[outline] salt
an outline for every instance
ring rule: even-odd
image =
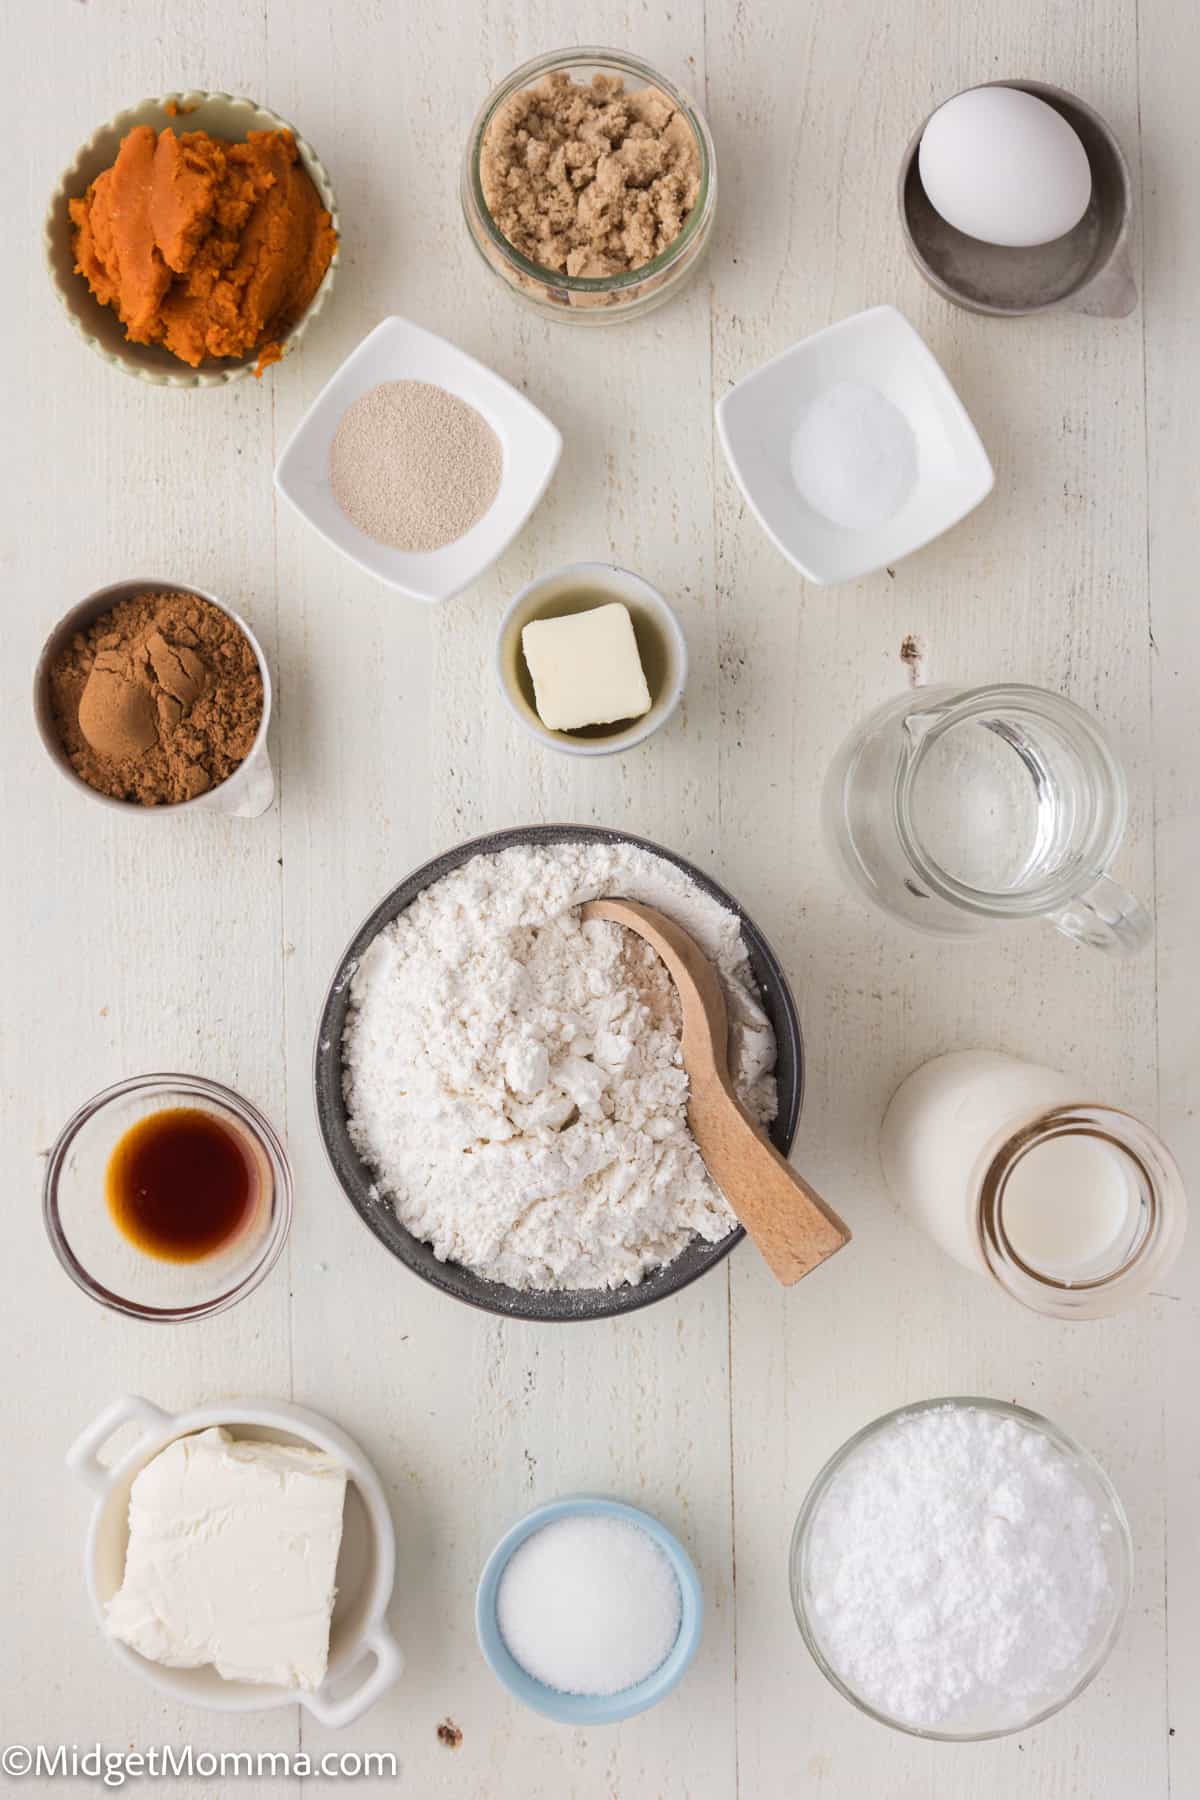
[[[531,1534],[510,1557],[498,1585],[496,1607],[500,1635],[517,1663],[543,1685],[564,1693],[594,1696],[612,1695],[640,1683],[660,1667],[674,1646],[681,1622],[681,1596],[678,1581],[666,1553],[643,1528],[623,1518],[585,1513],[560,1518]]]
[[[912,493],[918,478],[917,440],[905,415],[876,388],[857,381],[840,381],[823,390],[806,409],[796,426],[791,445],[791,471],[795,486],[806,503],[828,521],[846,530],[864,530],[876,527],[894,516]]]
[[[922,1729],[961,1723],[969,1730],[983,1714],[1017,1720],[1065,1690],[1093,1641],[1098,1620],[1113,1603],[1103,1536],[1110,1528],[1067,1456],[1037,1430],[977,1408],[949,1404],[900,1417],[854,1452],[833,1479],[811,1520],[807,1561],[809,1611],[825,1658],[849,1687],[880,1711]]]

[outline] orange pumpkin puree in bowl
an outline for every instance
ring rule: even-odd
[[[288,131],[250,132],[245,142],[224,141],[199,130],[182,134],[138,125],[122,141],[115,163],[96,178],[83,197],[69,201],[77,272],[84,276],[97,300],[115,310],[133,343],[160,344],[193,368],[208,358],[243,357],[263,347],[262,367],[313,299],[336,249],[337,236]]]

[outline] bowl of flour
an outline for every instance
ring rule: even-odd
[[[535,826],[505,831],[461,845],[414,872],[373,909],[342,956],[322,1009],[314,1067],[318,1122],[332,1168],[357,1213],[392,1254],[443,1293],[502,1315],[560,1321],[613,1316],[672,1294],[717,1264],[744,1235],[723,1196],[709,1177],[687,1124],[678,999],[665,968],[648,945],[609,922],[580,920],[580,905],[608,893],[658,906],[695,936],[721,970],[730,1016],[730,1061],[740,1096],[784,1155],[790,1150],[802,1103],[803,1053],[796,1007],[782,969],[760,932],[725,891],[682,858],[626,833],[581,826]]]

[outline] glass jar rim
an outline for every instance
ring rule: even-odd
[[[980,1250],[987,1269],[1009,1295],[1038,1313],[1066,1319],[1106,1316],[1139,1298],[1178,1251],[1186,1224],[1186,1194],[1178,1164],[1158,1135],[1131,1113],[1098,1103],[1079,1101],[1046,1108],[984,1151],[975,1222]],[[1110,1145],[1126,1159],[1137,1181],[1146,1215],[1139,1235],[1120,1264],[1104,1274],[1073,1282],[1037,1269],[1021,1257],[1009,1237],[1004,1220],[1004,1197],[1009,1177],[1026,1156],[1040,1145],[1069,1136],[1081,1136]]]
[[[867,1716],[906,1735],[939,1742],[983,1742],[1027,1731],[1065,1708],[1087,1688],[1104,1665],[1118,1637],[1127,1612],[1133,1577],[1133,1539],[1126,1510],[1108,1473],[1090,1451],[1047,1417],[1016,1403],[985,1396],[947,1395],[899,1406],[870,1421],[849,1437],[828,1459],[811,1482],[793,1528],[789,1552],[789,1585],[794,1615],[803,1640],[819,1670],[836,1690]],[[1109,1622],[1090,1659],[1069,1691],[1027,1719],[989,1731],[952,1731],[918,1726],[882,1711],[856,1692],[829,1662],[805,1603],[803,1565],[809,1531],[832,1482],[857,1450],[900,1420],[943,1408],[974,1409],[1014,1420],[1048,1439],[1059,1451],[1077,1463],[1102,1493],[1116,1532],[1115,1598]]]
[[[497,250],[514,269],[543,286],[586,295],[621,294],[669,272],[682,257],[712,213],[716,190],[715,148],[706,119],[688,96],[649,64],[630,53],[593,46],[582,46],[539,55],[514,70],[488,94],[472,123],[468,137],[468,188],[482,227]],[[497,227],[483,193],[480,165],[484,136],[497,110],[516,90],[549,72],[574,65],[597,65],[632,74],[663,91],[687,121],[697,145],[700,161],[700,186],[697,199],[676,236],[656,257],[634,269],[603,277],[581,277],[550,269],[525,257]]]
[[[52,1247],[62,1267],[79,1288],[104,1307],[130,1317],[156,1322],[180,1322],[212,1316],[234,1305],[260,1284],[277,1262],[289,1232],[294,1208],[294,1192],[290,1167],[284,1147],[270,1121],[252,1103],[228,1087],[204,1077],[168,1072],[155,1072],[124,1079],[98,1092],[79,1106],[62,1127],[48,1155],[43,1184],[43,1222]],[[179,1307],[153,1307],[116,1294],[99,1282],[76,1256],[65,1234],[58,1208],[58,1182],[68,1154],[80,1130],[105,1107],[132,1094],[147,1094],[164,1089],[212,1101],[227,1109],[254,1136],[270,1167],[273,1191],[271,1221],[258,1257],[234,1285],[208,1299]]]
[[[957,696],[921,737],[912,754],[897,766],[893,798],[895,825],[906,858],[935,895],[953,905],[982,917],[1013,920],[1040,917],[1069,903],[1105,874],[1119,846],[1127,820],[1127,791],[1124,773],[1097,721],[1071,699],[1031,684],[1004,683],[959,690],[949,683],[926,691],[931,703],[938,693]],[[1007,707],[1071,729],[1092,750],[1108,789],[1109,817],[1099,820],[1083,853],[1085,867],[1074,866],[1028,886],[1003,893],[980,889],[956,879],[925,851],[912,818],[911,805],[916,777],[930,748],[951,729],[982,714]]]

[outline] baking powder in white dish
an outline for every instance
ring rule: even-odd
[[[850,1455],[822,1498],[810,1524],[806,1579],[812,1620],[827,1661],[853,1691],[882,1712],[919,1728],[953,1728],[984,1712],[1027,1716],[1043,1696],[1049,1700],[1089,1649],[1098,1620],[1112,1599],[1103,1541],[1108,1526],[1066,1455],[1041,1433],[1013,1419],[975,1408],[950,1404],[900,1417]]]
[[[775,1113],[775,1036],[758,1000],[737,918],[669,862],[627,842],[515,846],[495,855],[480,855],[426,889],[373,941],[352,978],[350,1010],[343,1040],[345,1096],[351,1140],[376,1173],[376,1192],[435,1254],[516,1289],[612,1289],[674,1259],[695,1236],[716,1243],[736,1226],[734,1215],[711,1180],[686,1122],[688,1083],[681,1056],[679,1002],[666,968],[647,944],[614,923],[579,920],[578,907],[592,897],[623,896],[657,907],[692,934],[722,973],[730,1016],[730,1064],[738,1091],[754,1117],[766,1124]]]
[[[523,1669],[544,1685],[566,1693],[599,1696],[615,1695],[643,1681],[665,1662],[679,1635],[681,1598],[677,1577],[665,1552],[645,1530],[626,1519],[590,1514],[562,1517],[535,1531],[512,1554],[497,1585],[496,1618],[506,1648]]]

